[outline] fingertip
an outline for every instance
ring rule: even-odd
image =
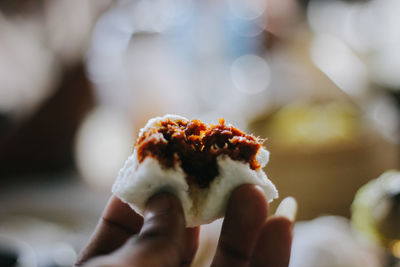
[[[216,255],[213,262],[213,266],[227,266],[240,264],[245,265],[249,262],[258,238],[258,236],[266,220],[268,205],[263,193],[264,192],[254,185],[246,184],[238,187],[233,191],[229,199],[218,245]]]
[[[175,212],[182,213],[183,212],[181,204],[178,198],[175,196],[171,194],[167,193],[160,193],[153,196],[147,201],[145,210],[144,215],[145,219],[150,214],[177,213]]]
[[[179,244],[184,239],[185,221],[182,207],[178,198],[171,194],[167,193],[160,193],[150,198],[146,205],[144,213],[144,223],[139,235],[139,240],[153,240],[170,239],[170,241],[177,241],[179,238]]]
[[[139,234],[125,245],[125,254],[131,263],[137,263],[137,259],[146,259],[146,262],[152,262],[145,266],[154,266],[151,264],[157,264],[164,263],[168,266],[178,266],[182,259],[183,254],[185,250],[186,232],[184,214],[179,200],[174,195],[167,193],[160,193],[152,197],[147,201],[144,213],[144,222]],[[141,267],[141,264],[136,265]]]
[[[268,203],[265,197],[264,191],[258,186],[250,184],[245,184],[235,188],[230,197],[227,209],[230,209],[225,213],[234,213],[239,210],[243,211],[250,216],[258,215],[259,219],[264,221],[267,215],[268,209]]]
[[[263,232],[267,227],[267,231],[268,229],[273,229],[290,237],[291,237],[294,223],[289,219],[285,216],[281,216],[273,215],[267,220],[263,228]],[[269,230],[269,231],[273,231],[271,230]]]
[[[252,266],[266,266],[287,267],[289,264],[291,251],[293,222],[284,216],[273,216],[266,221],[260,234],[257,243],[256,247],[254,251],[252,262]]]

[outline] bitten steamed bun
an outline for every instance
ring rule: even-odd
[[[263,189],[266,198],[269,202],[278,197],[278,193],[275,187],[262,170],[269,160],[269,152],[262,147],[262,143],[258,138],[246,134],[232,126],[227,124],[221,119],[218,125],[207,124],[197,120],[189,120],[183,117],[175,115],[167,115],[151,119],[140,132],[133,154],[128,158],[120,172],[112,188],[112,192],[123,201],[127,203],[138,213],[143,215],[145,205],[149,198],[159,192],[165,191],[173,193],[180,199],[185,215],[187,228],[209,223],[223,216],[228,199],[233,189],[242,184],[254,184],[259,186]]]

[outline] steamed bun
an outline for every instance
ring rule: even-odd
[[[187,227],[192,227],[209,223],[223,216],[228,199],[233,189],[242,184],[254,184],[260,186],[269,202],[278,197],[278,193],[275,187],[262,170],[269,160],[269,152],[262,147],[262,143],[258,138],[246,134],[230,125],[226,125],[223,119],[216,125],[206,124],[197,120],[189,120],[183,117],[175,115],[167,115],[151,119],[140,132],[133,154],[129,157],[120,171],[112,189],[113,193],[138,213],[143,215],[145,204],[151,196],[159,192],[166,191],[176,195],[182,203]]]

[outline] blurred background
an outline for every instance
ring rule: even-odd
[[[0,5],[0,266],[71,266],[93,230],[110,193],[111,185],[124,161],[132,152],[137,133],[149,118],[167,113],[177,114],[216,123],[220,117],[244,130],[266,139],[264,145],[271,153],[271,160],[266,169],[267,174],[280,191],[280,200],[271,203],[272,212],[281,199],[291,195],[299,202],[298,222],[295,227],[291,266],[400,266],[400,174],[394,170],[399,168],[400,76],[400,2],[396,0],[322,1],[310,0],[228,0],[217,1],[175,0],[1,0]],[[206,266],[212,256],[221,220],[202,228],[201,246],[193,266]]]

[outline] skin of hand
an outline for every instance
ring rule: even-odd
[[[193,228],[185,228],[185,221],[183,211],[179,200],[172,195],[163,193],[153,196],[147,203],[144,218],[137,214],[127,205],[114,196],[110,200],[88,244],[82,251],[76,266],[94,267],[101,266],[141,266],[145,267],[170,266],[190,266],[198,247],[199,237],[199,227]],[[248,266],[287,267],[289,262],[292,238],[292,221],[283,216],[273,216],[267,218],[268,204],[262,192],[256,185],[242,185],[235,189],[229,199],[216,253],[211,266]]]

